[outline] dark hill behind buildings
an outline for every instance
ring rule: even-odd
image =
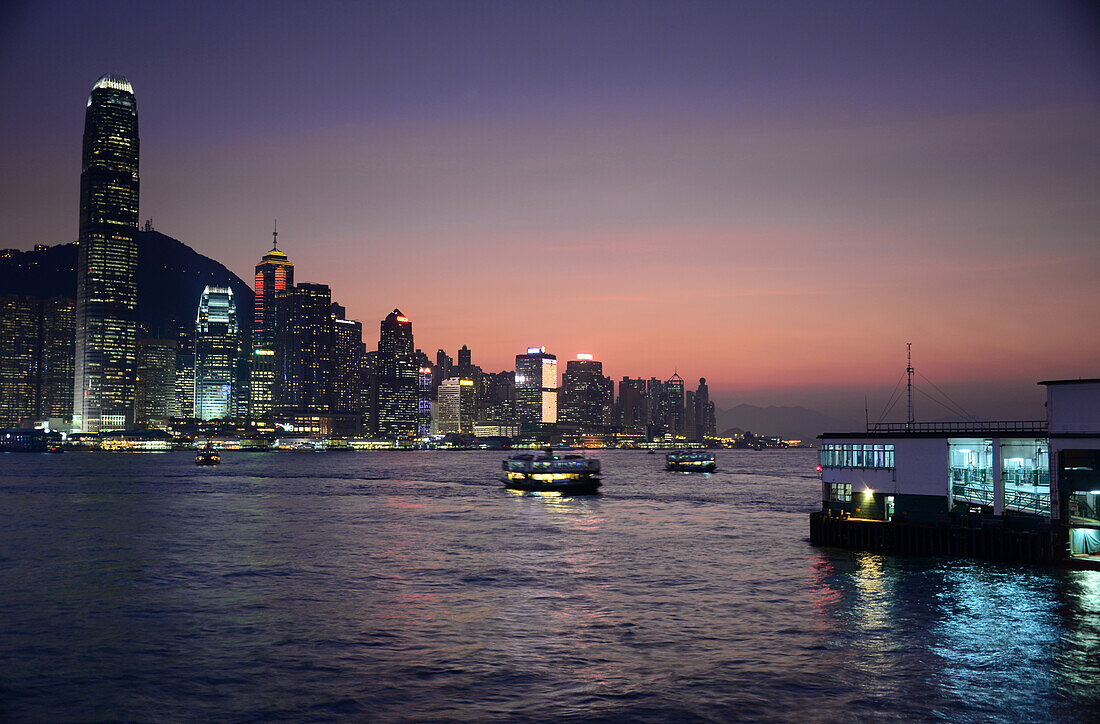
[[[173,338],[179,328],[193,326],[200,297],[206,285],[230,286],[236,299],[239,322],[246,332],[250,331],[252,317],[253,291],[245,282],[218,262],[198,253],[180,241],[156,231],[139,231],[137,236],[139,247],[138,276],[138,320],[145,334]],[[70,243],[0,257],[0,295],[15,295],[36,298],[63,297],[76,298],[77,244]]]

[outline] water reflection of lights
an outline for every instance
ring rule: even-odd
[[[951,565],[944,572],[944,585],[938,596],[939,622],[930,629],[936,643],[930,649],[941,658],[943,670],[939,685],[950,693],[981,705],[995,707],[1003,704],[984,692],[1003,691],[1026,677],[1031,688],[1047,689],[1052,687],[1053,656],[1059,645],[1057,578],[1037,572],[970,562]]]

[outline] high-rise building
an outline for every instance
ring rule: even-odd
[[[443,380],[453,376],[453,359],[442,349],[438,349],[436,355],[436,362],[433,368],[433,399],[435,399],[439,387]]]
[[[196,318],[195,350],[194,416],[202,420],[221,419],[235,416],[236,410],[234,405],[241,341],[234,296],[230,288],[206,286],[201,297]]]
[[[684,380],[675,372],[663,385],[662,405],[661,409],[662,423],[666,433],[676,436],[683,436],[685,427],[684,422],[685,392]]]
[[[176,370],[177,344],[175,339],[144,338],[137,341],[137,369],[135,395],[135,421],[141,423],[153,422],[163,424],[176,413]]]
[[[136,102],[131,84],[122,76],[104,75],[95,83],[87,102],[83,141],[77,285],[73,429],[87,432],[123,428],[132,414],[135,394],[137,233],[139,193],[139,141]]]
[[[683,429],[682,433],[685,438],[691,440],[696,440],[700,439],[696,425],[697,420],[696,411],[696,395],[695,391],[685,390],[685,413],[683,416]]]
[[[332,410],[333,388],[333,324],[331,314],[331,293],[327,284],[301,283],[276,293],[277,315],[275,353],[276,360],[275,409],[284,413],[299,412],[328,412]]]
[[[593,432],[606,432],[612,423],[614,389],[612,380],[603,376],[602,363],[593,359],[592,354],[578,354],[577,359],[568,361],[562,380],[561,393],[558,408],[558,422],[577,425],[582,431]]]
[[[56,418],[68,418],[72,412],[72,392],[74,384],[75,323],[75,299],[55,297],[43,300],[40,333],[41,344],[40,351],[42,361],[39,367],[40,391],[40,407],[39,414],[43,419]]]
[[[255,268],[255,290],[251,364],[249,372],[249,412],[252,417],[263,417],[271,412],[275,395],[275,349],[277,334],[277,318],[276,295],[294,286],[294,267],[285,253],[277,249],[277,226],[273,233],[273,246],[262,258]]]
[[[176,401],[174,417],[189,418],[194,417],[195,356],[195,338],[194,325],[180,327],[177,336],[176,371]]]
[[[260,263],[255,267],[255,295],[252,343],[254,348],[272,349],[275,345],[277,321],[276,294],[294,286],[294,267],[285,253],[277,249],[277,238],[278,234],[277,229],[273,233],[273,246],[261,259]]]
[[[479,407],[479,420],[501,423],[514,423],[516,419],[515,412],[515,371],[504,371],[497,373],[482,374],[483,386],[483,391],[478,401]]]
[[[433,371],[430,366],[421,366],[418,373],[418,425],[417,432],[418,436],[423,437],[432,434],[432,401]]]
[[[333,303],[333,409],[338,412],[358,414],[363,414],[361,392],[365,352],[361,322],[345,319],[346,313],[343,307]]]
[[[10,427],[53,418],[66,418],[72,411],[74,329],[74,300],[61,298],[38,300],[9,296],[0,298],[0,427]]]
[[[714,405],[709,398],[709,389],[705,378],[700,378],[698,387],[695,393],[692,403],[686,411],[694,417],[694,439],[701,440],[716,434],[716,426]]]
[[[476,394],[474,384],[472,380],[458,378],[451,378],[444,381],[439,388],[437,403],[439,410],[438,416],[440,433],[446,433],[473,434],[476,411]]]
[[[529,347],[525,354],[517,355],[515,369],[516,415],[521,425],[533,425],[557,422],[557,363],[556,356],[545,351],[545,347]]]
[[[394,309],[381,323],[377,360],[376,394],[377,430],[380,434],[391,437],[411,437],[417,435],[419,414],[418,395],[419,364],[415,352],[411,320],[398,309]]]
[[[249,375],[249,413],[251,417],[258,419],[267,417],[272,413],[274,406],[274,395],[276,372],[275,350],[266,348],[252,348]]]
[[[8,428],[19,426],[35,418],[37,405],[37,385],[39,354],[39,342],[40,306],[37,300],[21,299],[14,297],[0,298],[0,427]]]
[[[641,378],[633,379],[624,376],[619,384],[618,396],[616,407],[617,423],[624,434],[633,435],[644,435],[649,424],[648,403],[645,380]]]
[[[471,372],[472,361],[471,360],[471,350],[464,344],[457,353],[457,357],[458,377],[465,379],[472,379]]]

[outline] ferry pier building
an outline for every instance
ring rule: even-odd
[[[1046,420],[936,423],[871,423],[863,433],[825,433],[819,437],[823,513],[825,518],[970,528],[997,527],[1014,531],[1051,531],[1067,556],[1100,560],[1100,379],[1044,381],[1047,393]]]

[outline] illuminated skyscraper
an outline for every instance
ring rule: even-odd
[[[521,425],[532,425],[557,422],[557,363],[555,355],[547,353],[544,347],[527,348],[526,354],[516,355],[515,378],[516,404],[516,416]]]
[[[135,421],[141,423],[154,422],[162,424],[175,414],[176,402],[176,375],[177,345],[174,339],[164,339],[144,338],[137,341],[137,368],[135,398]]]
[[[249,413],[254,418],[264,417],[272,412],[274,403],[276,378],[275,361],[275,348],[277,336],[277,320],[276,295],[294,286],[294,267],[285,253],[277,249],[277,226],[273,233],[273,246],[262,258],[260,263],[255,267],[255,290],[251,356],[249,370]]]
[[[661,412],[662,423],[667,433],[678,436],[683,436],[685,427],[684,422],[685,392],[684,380],[675,372],[672,377],[664,383]]]
[[[194,416],[203,420],[219,419],[235,416],[234,392],[240,347],[240,338],[235,301],[231,288],[206,286],[201,297],[196,320],[195,353]]]
[[[277,239],[278,233],[276,229],[273,233],[273,248],[262,257],[261,261],[255,268],[255,289],[254,320],[252,336],[252,348],[273,349],[275,344],[277,319],[276,308],[276,293],[290,289],[294,284],[294,267],[285,253],[277,249]]]
[[[39,300],[5,296],[0,298],[0,427],[12,427],[29,422],[68,417],[71,411],[73,386],[74,304],[73,299],[57,298]]]
[[[563,376],[558,417],[559,422],[578,425],[581,430],[592,432],[606,432],[612,422],[614,390],[613,382],[602,374],[603,370],[601,362],[594,360],[591,354],[578,354],[577,359],[568,361]]]
[[[337,304],[332,304],[333,342],[333,411],[356,414],[363,414],[361,392],[364,369],[365,348],[362,332],[362,322],[345,319],[346,314],[344,308]]]
[[[250,386],[249,415],[257,419],[266,417],[273,411],[275,382],[276,377],[275,354],[273,350],[265,348],[253,348],[251,355],[249,374]]]
[[[277,318],[275,351],[276,361],[275,409],[281,412],[328,412],[332,410],[333,388],[333,331],[330,288],[325,284],[301,283],[276,293]]]
[[[451,378],[444,381],[439,388],[437,402],[439,409],[439,433],[449,433],[472,434],[475,420],[476,408],[476,391],[472,380],[456,378]]]
[[[381,322],[380,339],[378,348],[376,394],[377,425],[379,434],[394,437],[410,437],[417,435],[419,414],[418,393],[420,367],[415,352],[411,321],[396,308]]]
[[[432,433],[432,401],[433,371],[430,366],[419,367],[418,378],[418,426],[417,433],[421,438]]]
[[[139,192],[139,143],[136,101],[131,84],[121,76],[105,75],[96,82],[88,99],[83,140],[76,316],[75,369],[73,405],[73,429],[88,432],[124,427],[133,409],[135,389],[137,232]]]

